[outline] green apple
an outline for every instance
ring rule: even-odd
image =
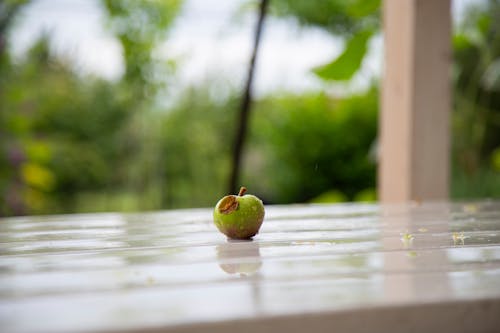
[[[215,207],[213,215],[215,224],[219,231],[226,235],[229,239],[249,239],[258,233],[263,221],[265,212],[263,203],[259,198],[253,195],[245,195],[246,187],[241,187],[238,195],[228,195],[219,200]]]

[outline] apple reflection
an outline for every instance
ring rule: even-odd
[[[253,275],[259,271],[262,265],[259,243],[252,241],[245,240],[245,241],[228,240],[227,242],[216,246],[216,249],[218,264],[223,271],[229,274],[238,274],[241,276],[248,276]]]

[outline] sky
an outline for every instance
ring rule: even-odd
[[[186,0],[182,12],[176,20],[168,39],[158,52],[161,57],[172,58],[178,61],[178,88],[197,83],[212,77],[222,77],[234,84],[242,84],[245,77],[250,55],[256,17],[251,11],[241,15],[241,6],[248,0]],[[70,60],[78,71],[85,74],[91,74],[112,80],[118,79],[123,73],[124,69],[120,45],[106,28],[105,17],[99,0],[34,0],[22,12],[11,32],[10,48],[15,57],[21,57],[43,32],[50,32],[52,50],[57,54]],[[299,28],[293,21],[268,17],[264,27],[262,42],[256,69],[254,88],[257,95],[264,95],[279,91],[292,91],[297,92],[325,88],[325,84],[311,73],[311,68],[327,63],[342,51],[342,41],[317,28]],[[367,57],[360,72],[349,87],[328,85],[331,89],[340,91],[362,89],[368,86],[371,78],[379,75],[382,67],[382,38],[372,40]],[[464,6],[475,0],[455,0],[453,4],[454,16],[459,16]]]

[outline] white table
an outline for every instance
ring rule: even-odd
[[[416,203],[400,206],[383,206],[367,204],[266,206],[266,218],[259,234],[251,241],[228,242],[212,225],[211,209],[178,210],[139,214],[98,214],[8,218],[0,220],[0,331],[6,332],[266,332],[500,332],[500,202],[487,201],[474,203]]]

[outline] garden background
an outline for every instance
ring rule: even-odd
[[[43,1],[6,0],[0,3],[0,216],[108,211],[130,211],[213,206],[218,199],[228,192],[237,128],[259,5],[259,1],[237,1],[228,20],[219,29],[219,35],[246,36],[245,43],[235,37],[234,44],[223,45],[246,60],[236,64],[238,70],[226,65],[223,56],[215,67],[211,62],[204,68],[189,61],[194,55],[174,53],[180,22],[192,11],[198,11],[195,21],[217,26],[217,1],[207,1],[201,9],[196,7],[201,1],[178,0],[158,1],[106,0],[91,2],[100,11],[99,22],[113,42],[92,51],[98,56],[102,52],[103,73],[88,71],[74,59],[79,55],[59,53],[53,30],[45,30],[24,50],[18,51],[22,38],[22,27],[29,29],[29,19],[50,14]],[[381,57],[380,1],[346,0],[313,1],[303,0],[269,0],[265,16],[261,47],[258,52],[253,95],[238,182],[271,204],[314,202],[376,201],[377,130],[381,68],[372,68]],[[453,31],[453,63],[450,73],[453,83],[451,199],[500,198],[500,0],[461,1],[461,5],[460,15],[455,15]],[[309,65],[303,77],[288,76],[286,72],[269,76],[276,64],[286,63],[291,74],[302,58],[313,58],[318,49],[307,49],[318,35],[318,46],[327,50],[327,58]],[[121,70],[106,76],[105,50],[109,47],[119,49]],[[271,46],[279,41],[272,27],[286,30],[287,43],[296,47],[279,51]],[[54,1],[52,6],[64,6],[69,13],[78,12],[80,1]],[[210,45],[210,41],[195,37],[197,30],[193,28],[193,41]],[[275,59],[266,67],[263,59]]]

